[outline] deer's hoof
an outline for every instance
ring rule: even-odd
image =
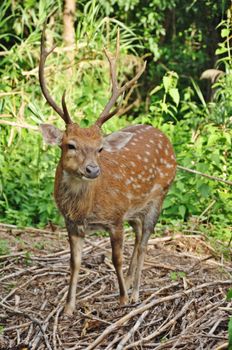
[[[137,303],[139,300],[139,292],[137,291],[133,291],[131,296],[130,301],[132,303]]]
[[[63,311],[64,315],[68,316],[72,316],[74,311],[74,306],[71,306],[73,305],[67,303],[64,308],[64,313]]]
[[[120,296],[120,305],[127,305],[129,300],[127,295],[123,296]]]

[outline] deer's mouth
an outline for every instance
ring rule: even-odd
[[[99,172],[95,173],[96,174],[91,173],[91,174],[84,172],[86,173],[81,173],[81,179],[85,181],[92,181],[96,180],[99,176],[101,172],[100,173],[100,169]]]
[[[92,182],[96,180],[98,176],[94,178],[92,178],[88,177],[84,175],[80,178],[85,181]]]

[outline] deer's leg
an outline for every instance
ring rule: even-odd
[[[149,209],[144,218],[142,233],[142,237],[140,243],[138,247],[137,259],[137,263],[135,275],[133,283],[133,287],[132,291],[131,300],[133,302],[137,302],[139,298],[139,289],[141,277],[141,273],[143,266],[144,261],[144,257],[146,252],[148,240],[152,232],[154,232],[154,228],[158,219],[160,212],[160,203],[159,201],[158,205],[151,205]]]
[[[76,234],[70,233],[69,232],[70,253],[71,253],[70,260],[70,264],[71,274],[70,278],[69,287],[66,303],[64,310],[64,313],[68,315],[72,315],[75,308],[76,291],[78,278],[81,264],[81,261],[83,245],[84,238],[83,237]]]
[[[138,251],[139,246],[141,241],[142,233],[142,224],[140,219],[136,219],[135,221],[131,221],[129,222],[133,229],[135,233],[135,243],[129,267],[125,281],[127,289],[129,289],[133,284],[133,282],[135,275],[137,265]]]
[[[113,229],[110,236],[112,249],[112,261],[115,268],[119,286],[120,298],[120,304],[123,305],[127,304],[128,300],[127,290],[126,287],[123,275],[122,267],[123,259],[123,229],[124,228],[120,227],[119,228]]]

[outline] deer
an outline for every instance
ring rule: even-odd
[[[176,162],[173,148],[168,138],[159,130],[150,125],[131,125],[108,135],[103,135],[102,125],[117,113],[121,105],[115,106],[119,98],[121,99],[125,92],[135,84],[145,70],[146,62],[134,77],[120,87],[117,78],[117,65],[120,48],[119,31],[114,54],[104,47],[104,52],[109,64],[111,87],[111,95],[101,114],[93,125],[83,128],[73,121],[70,115],[66,103],[64,90],[60,107],[51,96],[47,88],[44,71],[46,59],[54,49],[47,50],[45,43],[45,24],[41,36],[40,60],[39,65],[39,81],[42,92],[47,102],[62,119],[65,124],[65,130],[61,130],[50,124],[41,124],[40,128],[44,140],[47,144],[59,146],[61,150],[61,156],[56,169],[54,189],[55,202],[64,219],[68,235],[70,250],[70,279],[67,297],[64,309],[65,315],[72,315],[75,310],[76,298],[76,292],[81,264],[83,247],[85,235],[98,230],[105,231],[109,234],[112,251],[112,261],[118,281],[120,305],[126,305],[130,302],[136,304],[139,300],[139,289],[143,264],[149,238],[153,232],[161,211],[163,201],[174,179],[176,171]],[[135,241],[128,270],[125,278],[123,272],[123,257],[124,225],[125,221],[130,224],[135,234]]]

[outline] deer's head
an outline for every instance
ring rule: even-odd
[[[109,63],[112,86],[112,96],[94,125],[87,128],[82,128],[77,124],[73,122],[69,113],[65,100],[65,91],[62,97],[62,108],[58,106],[50,94],[46,86],[44,75],[44,69],[46,58],[54,49],[47,51],[45,47],[45,35],[46,23],[43,29],[41,40],[41,49],[39,69],[39,78],[42,91],[44,96],[51,107],[58,113],[65,123],[66,127],[64,132],[54,126],[49,124],[41,124],[41,129],[45,142],[52,145],[59,145],[62,151],[61,158],[62,167],[65,172],[71,175],[84,180],[93,179],[97,178],[101,172],[99,165],[99,161],[100,153],[104,150],[108,152],[114,152],[124,147],[129,141],[133,135],[128,132],[116,132],[110,135],[103,137],[101,130],[102,125],[110,118],[118,112],[118,107],[111,111],[119,97],[121,95],[137,81],[145,69],[146,62],[133,79],[129,81],[121,87],[117,86],[116,65],[119,52],[119,31],[117,38],[117,46],[115,56],[106,50],[104,51]]]

